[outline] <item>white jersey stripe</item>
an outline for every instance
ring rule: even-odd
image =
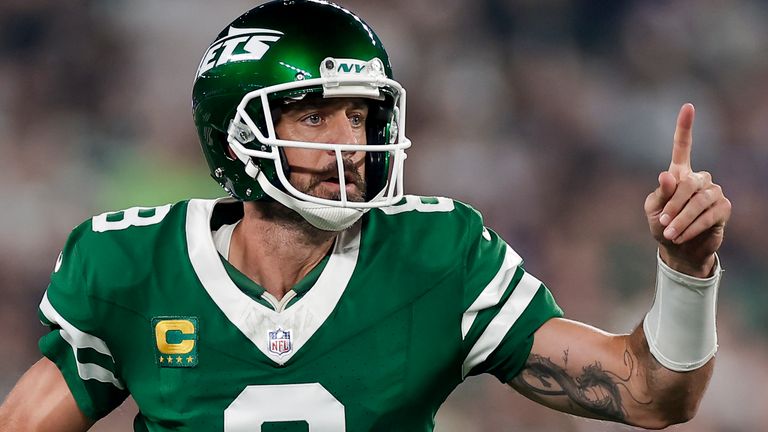
[[[518,267],[522,263],[522,259],[512,248],[505,244],[505,256],[498,272],[483,290],[477,298],[463,314],[461,323],[462,339],[464,339],[469,331],[479,311],[495,306],[499,302],[506,290]]]
[[[513,292],[482,334],[475,343],[463,363],[462,370],[462,378],[466,376],[473,368],[487,359],[490,355],[501,343],[504,337],[522,314],[542,285],[540,281],[530,274],[526,273],[517,285]]]
[[[119,389],[124,389],[124,385],[115,376],[112,372],[94,363],[80,363],[77,359],[77,349],[91,348],[102,354],[109,356],[114,361],[112,355],[105,342],[97,337],[81,331],[61,316],[55,309],[49,300],[46,291],[40,305],[40,309],[45,317],[50,323],[58,325],[60,328],[59,332],[63,339],[72,347],[74,359],[77,366],[79,377],[84,380],[94,379],[101,382],[110,383]]]

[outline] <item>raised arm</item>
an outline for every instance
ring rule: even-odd
[[[88,430],[94,422],[86,417],[79,409],[61,373],[54,363],[46,358],[42,358],[25,373],[0,407],[0,432],[24,431],[37,432],[76,432]]]
[[[536,332],[531,353],[522,371],[510,384],[525,396],[550,407],[580,416],[610,420],[655,429],[689,420],[694,415],[711,376],[714,362],[713,356],[717,346],[715,330],[715,303],[721,270],[715,254],[722,242],[725,225],[731,213],[731,204],[708,172],[692,172],[690,161],[694,107],[685,103],[678,117],[669,169],[659,174],[659,187],[646,198],[645,209],[652,235],[659,243],[656,298],[642,325],[629,335],[612,335],[580,323],[561,319],[550,320]]]

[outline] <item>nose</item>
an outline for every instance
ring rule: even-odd
[[[346,112],[340,111],[335,113],[330,120],[329,131],[331,140],[329,142],[341,144],[362,144],[359,129],[354,128],[347,117]]]
[[[339,110],[331,116],[328,122],[328,134],[326,142],[340,144],[366,144],[365,129],[360,127],[353,127],[349,119],[345,110]],[[360,152],[344,151],[341,156],[356,162],[360,160],[364,159],[364,152]],[[334,150],[327,150],[326,154],[336,159],[336,154]]]

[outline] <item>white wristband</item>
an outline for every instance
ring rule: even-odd
[[[666,368],[681,372],[694,370],[706,364],[714,355],[717,350],[717,340],[715,320],[718,287],[722,271],[719,258],[715,256],[716,261],[713,276],[706,278],[693,277],[674,270],[664,263],[657,252],[658,267],[656,285],[656,293],[653,305],[644,320],[643,328],[652,355]]]

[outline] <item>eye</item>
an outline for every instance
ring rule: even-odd
[[[358,113],[352,113],[348,118],[353,127],[360,127],[364,126],[365,122],[365,118],[362,114]]]
[[[308,124],[313,126],[320,125],[322,122],[322,117],[317,113],[313,113],[303,117],[301,121]]]

